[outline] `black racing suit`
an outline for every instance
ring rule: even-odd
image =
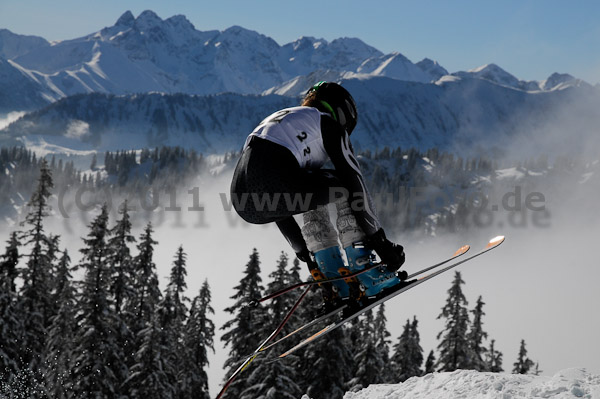
[[[299,227],[293,216],[332,202],[346,195],[361,228],[368,237],[377,232],[381,227],[377,218],[358,163],[346,132],[339,124],[326,114],[321,114],[319,129],[321,133],[324,148],[335,169],[314,169],[301,167],[297,159],[289,149],[277,143],[258,137],[250,136],[235,170],[231,187],[232,202],[239,215],[247,222],[257,224],[275,222],[296,253],[306,250],[306,246]]]

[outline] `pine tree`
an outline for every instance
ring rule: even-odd
[[[304,375],[302,379],[306,382],[306,389],[305,393],[312,399],[341,399],[349,386],[345,383],[351,378],[350,372],[352,365],[352,355],[348,348],[348,338],[345,328],[338,328],[308,347],[304,354],[305,362],[309,366],[304,369]]]
[[[135,364],[131,367],[130,375],[126,382],[128,398],[137,399],[172,399],[176,395],[174,382],[175,371],[172,364],[169,360],[170,349],[168,343],[170,337],[162,327],[165,308],[158,306],[156,314],[152,316],[151,322],[145,324],[145,326],[138,334],[138,340],[141,346],[135,355]]]
[[[503,354],[500,352],[495,350],[495,340],[492,339],[490,343],[490,347],[487,351],[486,356],[486,367],[487,371],[494,372],[498,373],[504,371],[502,367],[502,360]]]
[[[418,322],[415,315],[412,323],[407,319],[404,329],[398,340],[397,344],[394,347],[394,352],[392,358],[392,369],[395,375],[394,383],[399,382],[405,382],[409,377],[418,376],[422,374],[421,366],[423,363],[423,351],[420,345],[420,336],[418,330]]]
[[[79,267],[85,272],[77,302],[78,312],[77,317],[78,327],[74,340],[74,351],[76,355],[73,361],[73,393],[75,397],[88,398],[111,397],[120,397],[120,386],[125,377],[127,369],[123,361],[123,354],[116,342],[114,329],[116,314],[110,300],[110,276],[107,264],[108,249],[106,241],[108,237],[108,211],[105,204],[98,216],[90,223],[88,236],[84,241],[85,247],[79,251],[83,254]]]
[[[487,337],[487,333],[483,329],[482,317],[486,314],[483,311],[483,307],[484,303],[481,296],[479,296],[475,308],[471,311],[473,315],[473,319],[469,333],[467,337],[469,343],[470,355],[470,364],[472,369],[479,371],[487,371],[486,361],[484,360],[486,349],[483,345],[483,340]]]
[[[50,213],[49,201],[53,184],[51,172],[46,161],[42,160],[37,187],[28,203],[29,210],[24,223],[30,227],[23,234],[24,244],[31,247],[26,266],[22,271],[23,282],[19,299],[21,309],[26,313],[23,322],[25,332],[21,346],[21,356],[24,366],[36,371],[41,364],[45,338],[50,317],[55,311],[51,295],[53,285],[52,274],[54,255],[53,241],[44,231],[43,221]]]
[[[184,344],[187,349],[183,356],[184,364],[180,377],[181,393],[180,399],[192,398],[203,399],[210,399],[208,384],[208,378],[205,369],[209,366],[208,355],[208,349],[214,351],[214,343],[215,327],[209,316],[215,312],[211,306],[211,293],[208,281],[204,281],[199,293],[193,300],[191,305],[189,317],[185,327]]]
[[[356,391],[367,387],[371,384],[384,383],[382,371],[387,366],[384,361],[382,354],[378,351],[376,337],[374,318],[372,310],[365,312],[359,327],[361,333],[359,349],[354,357],[354,361],[357,367],[353,377],[348,383],[352,391]]]
[[[241,363],[240,359],[254,351],[261,341],[261,326],[265,321],[265,312],[261,306],[255,307],[247,306],[252,299],[261,298],[264,288],[261,284],[259,253],[254,249],[244,271],[245,275],[235,288],[236,292],[231,298],[236,302],[224,310],[235,316],[220,328],[226,331],[220,339],[230,348],[229,356],[224,365],[227,376],[234,372]],[[248,388],[247,383],[248,377],[242,374],[226,391],[224,398],[240,398],[243,391]]]
[[[57,268],[57,286],[55,300],[59,307],[57,313],[51,317],[46,345],[44,366],[46,370],[45,375],[46,386],[50,397],[58,399],[71,398],[70,392],[72,383],[71,372],[74,365],[72,359],[74,355],[73,346],[77,325],[75,317],[77,310],[75,305],[76,297],[76,291],[72,283],[70,260],[67,250],[64,251]]]
[[[181,397],[180,389],[177,383],[180,375],[183,371],[184,366],[181,358],[186,349],[183,343],[184,331],[184,327],[188,311],[186,303],[190,300],[183,294],[187,287],[185,279],[187,274],[186,267],[186,255],[181,245],[177,251],[170,275],[170,279],[165,294],[157,307],[159,326],[167,338],[164,344],[167,351],[166,356],[166,361],[172,371],[172,375],[168,375],[173,384],[175,392],[174,397]]]
[[[256,398],[269,399],[284,398],[293,399],[300,396],[300,389],[296,383],[297,375],[293,366],[284,362],[277,362],[269,363],[258,359],[254,361],[252,374],[248,378],[248,388],[243,391],[241,399],[252,399]],[[273,299],[265,309],[268,315],[260,330],[261,336],[268,336],[281,322],[295,301],[294,295],[284,295]],[[275,292],[289,285],[291,278],[290,273],[287,269],[288,263],[288,257],[282,251],[275,271],[269,275],[271,281],[267,287],[267,294]],[[280,334],[285,335],[290,329],[287,324]]]
[[[375,346],[378,353],[382,360],[384,367],[380,370],[381,376],[381,380],[385,383],[391,381],[392,377],[392,373],[390,365],[391,360],[390,357],[390,339],[391,335],[387,328],[387,319],[385,315],[385,304],[381,304],[378,308],[374,321]]]
[[[129,245],[135,242],[135,238],[131,233],[132,226],[129,214],[127,201],[125,201],[123,206],[119,211],[121,218],[110,231],[110,238],[108,242],[109,251],[108,260],[112,271],[111,280],[111,293],[114,301],[116,313],[120,315],[123,311],[123,305],[133,297],[133,281],[135,277],[135,273],[133,269],[133,261]]]
[[[154,247],[157,243],[152,237],[153,231],[151,223],[148,223],[141,236],[137,248],[139,252],[133,259],[134,275],[133,285],[134,290],[134,294],[130,301],[126,304],[127,325],[135,337],[145,327],[152,322],[152,316],[161,296],[158,279],[156,271],[156,266],[153,260],[154,251]]]
[[[527,351],[525,345],[525,341],[521,340],[518,357],[517,361],[513,364],[513,368],[512,373],[515,374],[528,374],[532,368],[535,364],[532,360],[527,357]]]
[[[136,350],[135,335],[131,329],[129,323],[135,316],[130,313],[132,308],[131,304],[135,297],[135,287],[136,277],[131,252],[129,246],[136,241],[131,232],[132,226],[129,215],[127,201],[125,201],[119,212],[121,217],[110,231],[108,242],[107,264],[108,264],[110,299],[113,304],[116,316],[114,328],[117,345],[123,350],[125,364],[130,366],[134,364],[134,358]]]
[[[18,272],[18,265],[20,257],[19,251],[20,241],[17,233],[13,232],[8,240],[5,253],[1,256],[0,265],[0,320],[3,320],[0,324],[0,381],[8,381],[12,376],[16,375],[20,367],[19,362],[19,348],[20,344],[19,339],[23,333],[21,320],[22,315],[18,308],[16,280]]]
[[[440,353],[438,364],[440,371],[454,371],[458,369],[470,369],[471,365],[469,361],[469,343],[467,339],[467,331],[469,323],[468,312],[466,306],[468,303],[462,291],[461,285],[464,284],[460,272],[456,272],[454,280],[451,287],[448,291],[449,296],[445,305],[437,319],[445,318],[445,329],[438,334],[437,339],[443,338],[438,346]]]
[[[435,368],[436,362],[435,355],[433,350],[432,349],[429,353],[425,362],[424,375],[429,374],[435,372]]]

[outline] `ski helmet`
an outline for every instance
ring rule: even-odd
[[[315,99],[324,109],[328,111],[337,122],[341,125],[350,135],[357,123],[357,111],[355,102],[349,92],[340,85],[332,82],[320,81],[309,89],[306,96],[313,95]]]

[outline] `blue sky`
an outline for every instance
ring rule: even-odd
[[[52,2],[45,0],[0,0],[0,28],[6,28],[16,33],[38,35],[50,40],[68,39],[84,35],[113,24],[124,11],[131,10],[137,17],[143,10],[151,9],[164,19],[177,14],[184,14],[199,30],[222,29],[238,24],[271,37],[282,45],[302,36],[312,36],[332,40],[339,37],[357,37],[386,53],[398,50],[414,62],[426,57],[436,60],[451,72],[473,68],[488,63],[496,63],[522,80],[542,80],[554,72],[568,73],[592,83],[600,83],[600,1],[582,0],[573,2],[549,0],[527,1],[504,0],[500,2],[484,1],[399,0],[345,1],[332,0],[324,1],[305,0],[293,2],[267,0],[245,1],[221,0],[173,0],[117,1],[59,0]]]

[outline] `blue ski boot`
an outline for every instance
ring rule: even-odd
[[[356,277],[359,283],[359,291],[352,294],[353,298],[358,300],[361,304],[367,299],[377,297],[382,293],[391,288],[397,285],[401,282],[396,273],[389,271],[385,264],[361,274]],[[375,261],[375,257],[372,251],[364,246],[360,243],[355,243],[344,248],[348,261],[350,272],[353,273],[364,269],[373,265]]]
[[[301,230],[308,249],[314,255],[314,264],[309,263],[310,273],[316,281],[332,278],[339,277],[349,273],[349,269],[344,263],[339,247],[337,233],[330,221],[328,212],[326,207],[321,207],[303,214],[304,224]],[[332,283],[320,284],[324,300],[323,311],[327,312],[334,309],[349,298],[350,289],[348,285],[343,279]]]
[[[336,202],[338,214],[337,225],[341,242],[346,254],[349,269],[351,273],[363,270],[367,267],[373,265],[375,258],[371,248],[368,248],[362,244],[366,239],[366,235],[358,224],[356,218],[352,212],[347,200],[340,200]],[[356,276],[358,289],[353,289],[351,293],[352,299],[358,302],[358,306],[363,306],[368,302],[370,298],[376,297],[384,291],[392,288],[401,282],[395,273],[383,265]]]

